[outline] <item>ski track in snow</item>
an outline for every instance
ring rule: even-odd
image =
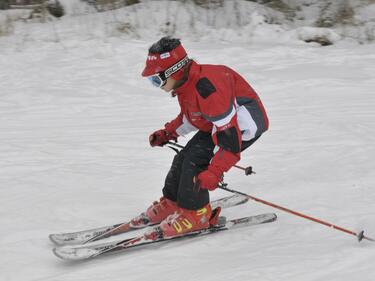
[[[170,149],[148,147],[148,135],[178,114],[177,101],[139,77],[150,42],[111,38],[105,41],[94,40],[78,41],[73,44],[49,43],[31,45],[21,51],[10,46],[0,53],[0,226],[0,281],[141,280],[264,280],[313,281],[318,280],[341,281],[352,280],[375,281],[375,246],[368,242],[356,243],[356,238],[253,202],[224,211],[231,218],[275,210],[279,217],[276,223],[220,233],[207,237],[159,245],[126,254],[109,255],[88,262],[72,263],[61,261],[51,254],[52,245],[48,240],[49,233],[79,230],[124,221],[144,210],[152,201],[159,198],[162,185],[173,155]],[[374,188],[375,142],[375,56],[372,45],[356,45],[343,42],[335,46],[322,48],[315,45],[297,44],[271,46],[262,44],[242,45],[192,43],[185,40],[184,44],[192,56],[202,63],[226,64],[237,70],[249,80],[262,98],[270,117],[270,130],[249,150],[244,153],[240,164],[252,164],[257,175],[247,178],[236,169],[225,176],[230,187],[357,231],[364,228],[369,236],[375,237],[375,193]],[[225,194],[222,190],[210,194],[215,198]]]

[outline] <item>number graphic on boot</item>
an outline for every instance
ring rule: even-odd
[[[175,222],[174,221],[173,226],[177,233],[181,233],[183,229],[179,222]],[[192,227],[192,226],[191,222],[187,219],[186,218],[181,221],[181,222],[186,228],[187,229],[191,229]]]

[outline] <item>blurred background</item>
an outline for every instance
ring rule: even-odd
[[[200,41],[222,40],[232,42],[249,42],[253,40],[270,42],[274,44],[299,40],[310,43],[315,42],[324,46],[333,44],[341,39],[352,40],[366,44],[375,41],[375,0],[226,0],[191,0],[169,1],[132,0],[0,0],[0,37],[7,36],[17,33],[23,35],[22,42],[26,44],[28,40],[37,40],[56,41],[63,40],[68,30],[86,38],[95,38],[121,37],[135,39],[150,38],[157,38],[164,35],[187,37],[191,40]],[[34,23],[43,23],[43,26],[33,27]]]

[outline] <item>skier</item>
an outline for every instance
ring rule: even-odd
[[[259,97],[249,84],[235,71],[224,65],[216,65],[200,64],[189,58],[179,39],[163,37],[149,48],[145,67],[141,75],[148,78],[152,84],[177,97],[181,111],[175,119],[165,124],[164,128],[156,131],[150,135],[149,140],[151,146],[163,146],[168,142],[193,131],[198,131],[181,151],[174,158],[170,169],[166,177],[162,196],[159,201],[155,202],[139,217],[132,220],[131,224],[135,227],[147,220],[152,224],[158,224],[163,236],[169,237],[209,227],[214,216],[210,206],[209,191],[215,190],[222,178],[223,173],[227,171],[240,160],[240,153],[254,143],[268,128],[268,120],[266,112]]]

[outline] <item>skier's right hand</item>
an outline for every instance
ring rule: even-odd
[[[166,129],[161,129],[156,131],[149,136],[149,140],[150,144],[152,147],[157,146],[163,146],[169,142],[167,141],[173,140],[177,141],[177,134],[168,132]]]

